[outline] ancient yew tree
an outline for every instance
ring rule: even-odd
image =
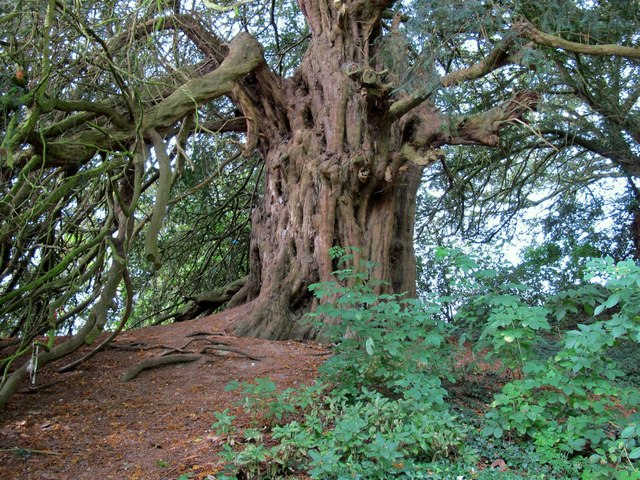
[[[274,338],[312,337],[318,333],[298,321],[314,304],[307,286],[332,278],[331,246],[357,246],[360,258],[374,262],[374,277],[387,281],[389,291],[415,293],[414,219],[416,198],[423,170],[433,164],[446,165],[445,146],[465,145],[500,148],[502,133],[510,129],[542,138],[529,123],[541,100],[539,92],[514,78],[535,76],[534,52],[551,47],[578,57],[582,55],[638,61],[637,39],[621,36],[610,41],[584,37],[579,31],[565,39],[557,31],[543,32],[543,16],[532,6],[485,1],[467,3],[444,2],[451,13],[466,11],[463,21],[444,27],[448,18],[429,1],[407,6],[391,0],[314,0],[222,3],[200,2],[74,2],[49,0],[45,3],[25,1],[1,11],[4,72],[1,171],[2,183],[0,249],[2,334],[18,353],[30,353],[38,336],[70,325],[73,335],[59,346],[41,345],[39,363],[46,363],[93,341],[106,326],[117,331],[125,327],[137,300],[136,282],[161,267],[170,250],[159,247],[168,212],[186,198],[241,165],[260,165],[262,179],[252,192],[248,277],[209,301],[216,305],[232,296],[230,306],[253,301],[252,313],[237,326],[238,334]],[[491,98],[462,98],[454,110],[438,95],[490,78],[508,78]],[[16,354],[3,364],[3,392],[9,392],[28,374],[29,364],[14,370]],[[175,184],[206,164],[210,170],[192,188],[176,193]],[[418,15],[425,16],[424,31],[406,26]],[[145,256],[147,271],[132,270],[132,261]],[[233,160],[208,164],[209,159],[223,154]],[[185,236],[196,235],[200,230],[194,226]]]

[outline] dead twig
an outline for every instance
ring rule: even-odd
[[[13,452],[20,456],[25,457],[34,454],[61,456],[65,454],[63,453],[45,450],[41,450],[31,449],[19,447],[14,447],[12,448],[0,449],[0,451],[5,452]]]

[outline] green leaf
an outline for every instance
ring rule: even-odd
[[[636,430],[636,425],[631,425],[622,430],[621,434],[620,432],[620,437],[624,439],[630,438],[635,434]]]
[[[234,391],[238,389],[240,385],[238,381],[236,380],[234,380],[232,381],[224,387],[224,390],[225,392],[229,392]]]
[[[638,448],[634,448],[629,454],[629,458],[632,459],[636,459],[640,458],[640,447],[636,447]]]
[[[368,355],[371,356],[373,355],[374,341],[370,336],[366,341],[365,344],[365,349]]]
[[[481,431],[481,435],[487,437],[493,434],[494,430],[495,427],[491,426],[485,426]]]
[[[627,331],[626,327],[622,326],[623,325],[618,325],[612,329],[611,334],[614,338],[617,338],[623,336]]]
[[[476,278],[483,279],[489,279],[494,278],[498,276],[498,271],[494,269],[484,269],[476,272],[475,273]]]
[[[618,304],[620,297],[618,293],[614,293],[614,294],[610,296],[604,304],[606,308],[611,308],[616,305]]]

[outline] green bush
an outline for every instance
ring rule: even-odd
[[[437,302],[426,307],[412,300],[403,300],[402,295],[376,294],[379,283],[369,277],[370,263],[335,271],[338,281],[311,285],[311,291],[325,302],[308,318],[320,326],[333,325],[324,331],[335,343],[335,354],[321,367],[321,379],[317,385],[274,397],[275,385],[266,378],[230,387],[243,389],[245,408],[258,412],[272,421],[270,437],[274,446],[267,448],[258,435],[242,436],[243,448],[238,452],[228,446],[225,455],[230,473],[240,471],[253,478],[273,478],[303,469],[314,478],[438,478],[424,476],[426,465],[465,457],[466,427],[449,411],[442,379],[452,381],[450,352],[446,338],[447,326],[435,319],[441,308]],[[219,415],[214,428],[228,436],[228,415]],[[344,265],[353,257],[344,249],[337,248],[330,253]]]
[[[380,284],[369,276],[370,265],[364,262],[358,270],[349,267],[334,273],[339,281],[311,285],[310,289],[318,299],[324,300],[314,313],[308,315],[309,321],[315,321],[335,343],[335,353],[320,369],[324,379],[333,386],[336,394],[358,396],[363,387],[379,391],[392,398],[405,398],[428,404],[433,408],[444,405],[444,399],[447,393],[441,383],[442,377],[452,381],[450,352],[446,339],[448,332],[447,325],[436,319],[442,308],[437,299],[426,305],[411,299],[404,299],[402,294],[376,294],[375,290]],[[344,249],[336,248],[330,252],[342,262],[347,262],[352,258]]]
[[[531,344],[538,331],[549,331],[549,326],[544,317],[548,313],[538,308],[519,305],[515,300],[506,310],[503,304],[498,303],[489,317],[489,323],[483,335],[493,348],[490,354],[501,359],[516,358],[522,377],[506,384],[500,393],[495,396],[482,431],[487,436],[501,437],[508,434],[532,439],[538,450],[552,461],[557,460],[563,453],[583,462],[588,457],[592,463],[583,470],[598,475],[611,470],[634,470],[640,451],[637,442],[636,424],[628,414],[637,408],[639,397],[637,389],[629,388],[617,382],[624,374],[607,353],[621,341],[640,341],[640,268],[633,262],[613,263],[612,259],[592,261],[588,266],[587,280],[598,280],[604,283],[605,300],[593,310],[595,317],[590,324],[578,324],[577,329],[563,332],[558,353],[551,358],[541,359],[532,354]],[[585,310],[592,305],[588,292],[600,296],[599,291],[588,286],[578,293],[585,301]],[[575,296],[566,297],[575,309]],[[562,312],[564,305],[555,305]]]
[[[280,392],[269,378],[229,386],[242,389],[244,408],[253,414],[253,424],[242,432],[235,431],[229,411],[218,413],[213,428],[228,441],[221,455],[227,464],[226,478],[283,478],[303,474],[322,479],[377,479],[396,478],[419,479],[585,479],[602,478],[639,479],[640,437],[640,414],[632,414],[638,407],[639,392],[621,381],[625,376],[612,357],[617,347],[640,342],[640,268],[633,262],[614,263],[610,259],[590,262],[585,285],[555,296],[544,306],[529,303],[537,300],[519,284],[501,288],[481,283],[494,275],[484,269],[465,278],[467,291],[476,292],[471,298],[430,299],[425,305],[394,295],[377,293],[384,287],[370,277],[371,264],[352,265],[349,250],[335,248],[331,252],[344,268],[334,273],[338,281],[312,285],[313,292],[323,302],[310,317],[334,343],[334,355],[322,366],[320,380],[313,386]],[[453,387],[455,356],[449,341],[451,330],[441,309],[457,305],[457,325],[463,324],[459,316],[472,315],[471,328],[482,326],[475,351],[509,371],[513,378],[493,398],[485,415],[480,417],[459,398],[451,404],[447,389]],[[550,321],[562,319],[569,312],[577,321],[575,329],[564,332],[554,330]],[[505,472],[486,467],[499,459]]]

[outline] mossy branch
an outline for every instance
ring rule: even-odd
[[[92,178],[98,177],[105,173],[125,165],[126,159],[119,159],[104,163],[98,167],[75,175],[67,179],[66,182],[54,190],[51,195],[43,199],[32,208],[25,211],[21,215],[11,218],[10,221],[0,233],[0,241],[5,241],[6,238],[13,233],[11,225],[18,226],[27,224],[31,219],[40,217],[52,208],[50,207],[67,196],[77,189],[82,182]]]
[[[155,130],[150,130],[149,135],[153,144],[155,153],[159,166],[159,177],[157,194],[145,240],[145,257],[152,263],[157,271],[161,266],[162,262],[158,247],[158,236],[163,223],[169,198],[172,182],[172,177],[170,159],[166,151],[164,140]]]
[[[81,254],[85,251],[99,244],[106,236],[110,232],[111,226],[111,219],[107,219],[105,226],[99,234],[84,244],[74,249],[66,255],[63,258],[57,265],[45,274],[37,278],[33,281],[15,290],[8,293],[1,298],[4,308],[0,309],[0,316],[6,314],[13,307],[8,303],[12,299],[23,295],[29,292],[33,292],[50,280],[62,274],[65,269],[69,265]]]
[[[520,35],[531,40],[537,44],[561,49],[566,51],[593,56],[610,56],[630,58],[640,58],[640,48],[625,46],[614,44],[595,44],[579,43],[566,40],[560,37],[545,33],[539,30],[527,20],[523,20],[514,25],[514,30]]]
[[[123,274],[127,296],[126,301],[125,310],[117,327],[103,342],[87,354],[75,361],[57,370],[62,373],[73,370],[79,365],[90,359],[103,350],[110,344],[123,329],[130,316],[133,309],[133,288],[128,271],[125,266]]]

